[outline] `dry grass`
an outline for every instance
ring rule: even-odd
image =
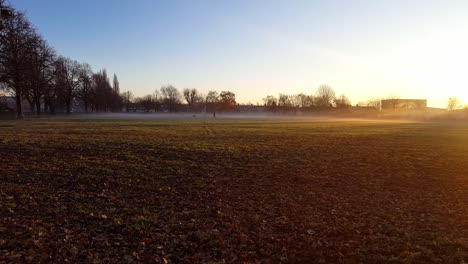
[[[460,263],[468,260],[468,126],[451,124],[336,122],[213,121],[209,122],[129,121],[46,121],[0,122],[0,262],[111,262],[205,263],[209,262],[322,263],[357,262]]]

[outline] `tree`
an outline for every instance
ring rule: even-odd
[[[58,59],[55,59],[53,63],[53,72],[51,80],[48,86],[45,87],[44,94],[44,110],[45,112],[49,112],[50,114],[54,114],[56,113],[56,109],[59,99],[58,101],[58,96],[60,93],[60,91],[65,84],[65,82],[63,76],[61,75],[59,70],[61,67],[60,63]]]
[[[283,94],[279,94],[278,105],[278,107],[283,111],[285,111],[290,110],[288,109],[292,107],[292,104],[288,95]]]
[[[199,93],[197,89],[188,89],[188,88],[183,90],[183,95],[191,111],[200,110],[200,105],[202,104],[203,100],[203,98]]]
[[[152,93],[154,104],[154,108],[155,112],[159,111],[161,107],[163,99],[163,98],[159,90],[155,90],[153,94]]]
[[[450,98],[447,103],[447,109],[448,111],[452,111],[456,110],[460,108],[460,101],[456,98]]]
[[[36,34],[32,39],[28,48],[28,62],[30,66],[27,70],[27,74],[25,76],[25,90],[23,94],[31,106],[31,110],[35,110],[37,115],[41,115],[41,99],[44,98],[45,93],[53,78],[54,72],[55,74],[54,62],[56,58],[54,49],[50,48],[44,39],[40,36]]]
[[[161,92],[163,103],[168,110],[170,112],[174,112],[176,111],[178,106],[181,102],[181,96],[178,90],[173,86],[169,84],[166,86],[162,86],[160,90]]]
[[[222,91],[219,96],[220,100],[220,104],[221,110],[226,111],[230,111],[235,110],[237,104],[236,102],[236,98],[234,93],[229,91]]]
[[[0,33],[0,83],[2,83],[6,89],[12,92],[15,95],[17,119],[23,119],[22,104],[22,100],[26,91],[26,83],[28,71],[31,69],[31,65],[29,64],[28,49],[35,40],[37,34],[23,13],[21,13],[11,9],[11,18],[2,20],[4,28]]]
[[[324,108],[332,107],[335,97],[335,92],[330,86],[326,85],[321,85],[318,89],[316,93],[316,100],[317,106]]]
[[[5,90],[15,96],[17,118],[23,118],[22,105],[23,99],[28,101],[33,111],[40,115],[42,104],[45,112],[55,113],[58,106],[70,113],[74,103],[83,102],[85,111],[88,111],[88,104],[94,110],[114,111],[121,110],[122,100],[119,94],[119,83],[116,75],[114,75],[113,88],[110,84],[105,70],[93,75],[90,66],[62,56],[58,57],[55,52],[35,30],[23,14],[6,5],[4,0],[0,0],[1,14],[3,28],[0,32],[0,89]]]
[[[302,93],[298,95],[300,102],[301,109],[302,108],[309,108],[313,106],[314,106],[314,97]]]
[[[209,91],[206,97],[205,102],[206,107],[206,111],[210,112],[214,112],[218,110],[219,102],[220,100],[218,92],[214,91]]]
[[[275,97],[270,95],[263,99],[264,103],[264,105],[268,111],[271,111],[275,112],[277,110],[278,104],[278,99]]]
[[[123,100],[118,92],[111,86],[107,73],[108,72],[104,69],[97,73],[93,74],[93,82],[95,94],[93,105],[93,108],[97,111],[121,111],[123,107]]]
[[[121,92],[120,91],[119,82],[116,74],[114,74],[113,79],[113,88],[114,90],[117,94]]]
[[[290,94],[289,99],[291,103],[291,106],[296,110],[302,107],[302,101],[300,96],[298,95],[291,95]]]
[[[122,100],[126,110],[126,112],[129,112],[130,106],[133,101],[134,97],[133,93],[130,91],[126,91],[121,94]]]
[[[71,107],[74,99],[78,92],[78,88],[80,83],[80,64],[76,61],[69,58],[59,57],[58,60],[58,64],[59,68],[57,73],[63,81],[61,89],[59,91],[59,96],[61,100],[65,105],[67,114],[71,114]]]
[[[335,99],[335,106],[338,108],[349,108],[351,106],[351,102],[344,94]]]
[[[378,98],[372,98],[367,101],[366,106],[375,108],[376,109],[379,111],[382,109],[382,100]]]
[[[86,63],[79,65],[78,81],[79,80],[77,95],[82,101],[84,106],[84,110],[87,114],[88,113],[88,109],[90,104],[91,98],[94,92],[93,90],[92,81],[92,77],[93,73],[90,65]]]
[[[154,105],[155,101],[153,95],[146,95],[145,97],[139,98],[138,103],[144,108],[146,112],[149,112],[156,107]]]
[[[110,111],[115,107],[113,98],[115,92],[112,88],[109,79],[107,75],[107,71],[105,69],[93,74],[92,79],[93,79],[93,83],[95,94],[93,102],[93,107],[96,112],[103,111],[105,112]]]

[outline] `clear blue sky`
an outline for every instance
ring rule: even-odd
[[[25,11],[32,22],[55,49],[64,55],[92,65],[95,70],[106,67],[110,73],[118,74],[122,90],[132,90],[137,95],[149,94],[168,82],[179,88],[196,88],[205,93],[209,90],[233,90],[241,102],[260,102],[267,94],[290,93],[313,93],[320,84],[328,83],[340,94],[346,94],[355,103],[374,97],[385,97],[392,94],[410,98],[427,98],[432,106],[443,106],[449,97],[454,96],[468,104],[468,1],[376,0],[363,1],[263,0],[234,0],[230,1],[202,0],[195,1],[119,0],[9,0],[20,10]]]

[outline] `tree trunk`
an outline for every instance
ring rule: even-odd
[[[16,114],[17,112],[16,118],[19,120],[24,118],[24,117],[22,109],[21,92],[21,90],[17,88],[16,91]]]
[[[34,92],[34,95],[33,100],[35,105],[37,117],[38,116],[41,114],[41,96],[39,92],[39,88],[36,88]]]
[[[35,111],[35,103],[33,102],[29,102],[30,106],[29,105],[31,114],[33,114]]]
[[[70,114],[71,112],[71,100],[67,100],[66,104],[66,108],[67,114]]]
[[[50,102],[49,101],[49,105],[50,113],[53,115],[57,114],[56,113],[56,111],[54,103]]]
[[[36,109],[36,114],[39,116],[41,113],[41,105],[39,97],[36,101],[35,99]]]

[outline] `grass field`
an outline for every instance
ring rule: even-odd
[[[0,262],[105,262],[208,263],[212,262],[313,263],[365,262],[378,263],[461,263],[468,261],[468,125],[384,122],[307,122],[218,120],[214,121],[51,121],[0,122]]]

